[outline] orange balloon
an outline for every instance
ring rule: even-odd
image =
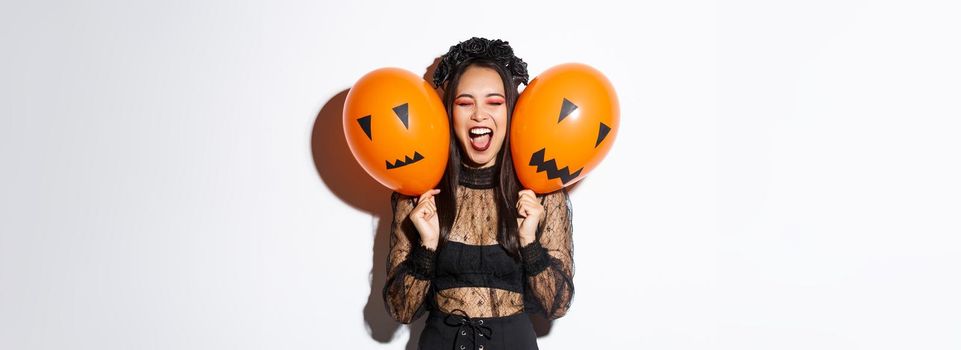
[[[397,68],[381,68],[368,73],[355,83],[346,97],[343,114],[343,128],[349,148],[358,162],[372,177],[385,186],[400,193],[412,196],[419,195],[436,186],[442,177],[448,158],[450,134],[448,119],[441,100],[433,88],[424,80],[411,72]]]
[[[592,67],[577,63],[569,63],[552,67],[537,77],[528,85],[519,98],[514,111],[510,137],[512,155],[517,175],[523,186],[539,193],[548,193],[576,183],[598,165],[611,148],[619,126],[619,102],[612,85],[604,75]]]

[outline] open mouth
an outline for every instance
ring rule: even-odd
[[[581,168],[571,173],[568,167],[558,169],[555,159],[545,160],[545,148],[542,149],[532,154],[529,165],[537,167],[536,172],[545,172],[549,180],[554,179],[560,179],[564,185],[565,185],[579,175],[583,168]]]
[[[490,128],[484,127],[474,127],[469,130],[470,143],[473,149],[479,152],[482,152],[486,150],[490,147],[492,138],[493,132]]]
[[[395,169],[401,167],[415,163],[425,158],[420,153],[415,151],[414,156],[405,156],[404,160],[397,159],[393,164],[389,161],[385,161],[387,170]]]

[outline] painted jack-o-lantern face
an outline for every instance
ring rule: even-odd
[[[533,80],[520,96],[515,108],[510,137],[513,159],[517,175],[523,186],[539,193],[548,193],[570,185],[580,180],[599,163],[611,148],[619,126],[619,104],[613,88],[608,80],[598,71],[586,65],[572,63],[556,66],[546,71]]]
[[[343,117],[344,132],[351,151],[360,164],[371,176],[390,189],[412,196],[419,195],[436,186],[442,175],[448,159],[449,141],[449,125],[445,110],[439,97],[426,81],[406,70],[395,68],[384,68],[370,72],[359,80],[348,93],[345,103]]]

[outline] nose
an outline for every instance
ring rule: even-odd
[[[475,108],[471,116],[471,119],[478,122],[482,121],[491,117],[489,112],[485,111],[480,108]]]

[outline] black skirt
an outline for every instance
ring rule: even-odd
[[[536,335],[532,324],[527,314],[523,312],[511,316],[487,318],[467,317],[465,313],[455,311],[451,314],[433,310],[429,314],[423,331],[419,340],[419,350],[537,350]]]

